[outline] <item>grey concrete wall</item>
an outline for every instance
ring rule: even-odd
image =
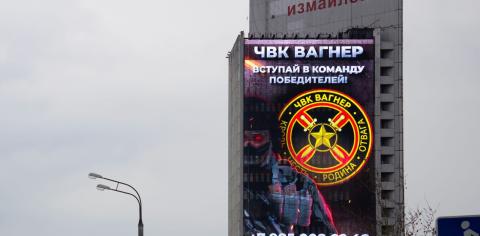
[[[238,37],[231,51],[228,56],[229,68],[229,102],[228,143],[228,194],[228,236],[239,236],[243,235],[243,113],[244,79],[244,37],[242,32]]]
[[[377,46],[376,61],[376,97],[375,120],[375,160],[377,183],[377,235],[401,235],[403,231],[404,207],[403,147],[403,71],[403,0],[326,0],[326,7],[320,10],[318,6],[319,0],[250,0],[250,35],[269,38],[284,35],[295,35],[300,38],[307,37],[316,37],[320,34],[330,34],[334,36],[351,28],[375,28],[375,35]],[[306,3],[317,2],[317,9],[306,12]],[[288,8],[292,9],[293,4],[297,10],[288,15]],[[301,5],[303,3],[303,11]]]

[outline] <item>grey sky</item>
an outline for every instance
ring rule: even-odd
[[[136,235],[136,203],[126,196],[94,190],[97,182],[87,179],[88,172],[93,171],[127,180],[140,189],[145,205],[145,233],[155,235],[227,235],[227,61],[225,57],[240,30],[247,30],[248,1],[156,1],[30,0],[8,1],[3,0],[0,10],[0,235],[22,236],[41,235]],[[476,11],[480,6],[478,1],[413,1],[405,1],[405,150],[407,185],[407,203],[412,207],[427,200],[439,207],[440,215],[480,213],[479,160],[476,150],[480,125],[476,123],[480,114],[478,67],[480,18]]]
[[[478,42],[480,35],[480,18],[477,11],[480,7],[480,2],[467,0],[463,1],[429,1],[405,1],[404,62],[404,73],[405,153],[405,171],[407,183],[406,200],[411,208],[423,203],[427,199],[433,207],[438,205],[439,215],[472,214],[480,214],[480,172],[478,168],[480,161],[478,152],[480,127],[478,122],[480,113],[480,98],[477,93],[480,86],[478,74],[480,46]]]

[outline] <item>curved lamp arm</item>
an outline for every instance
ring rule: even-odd
[[[126,186],[134,190],[137,195],[136,199],[137,199],[138,202],[139,200],[140,206],[142,202],[141,199],[139,192],[132,186],[126,183],[116,180],[104,177],[101,175],[95,173],[91,173],[87,176],[89,176],[89,178],[95,179],[97,178],[102,179],[116,183],[117,183],[117,188],[116,188],[118,191],[118,184],[121,184]]]

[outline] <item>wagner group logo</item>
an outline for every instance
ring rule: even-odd
[[[371,122],[364,110],[355,100],[344,94],[336,91],[324,89],[319,89],[304,93],[296,97],[284,107],[279,118],[281,133],[282,156],[288,158],[291,164],[299,170],[308,174],[319,185],[324,186],[335,185],[348,180],[357,174],[368,160],[372,147],[373,142]]]

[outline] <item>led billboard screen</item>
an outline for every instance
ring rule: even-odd
[[[375,177],[373,152],[373,125],[375,97],[374,82],[374,39],[296,40],[275,40],[249,39],[245,41],[244,76],[244,154],[243,158],[244,200],[244,235],[293,235],[297,236],[340,235],[375,235],[376,212],[375,201]]]

